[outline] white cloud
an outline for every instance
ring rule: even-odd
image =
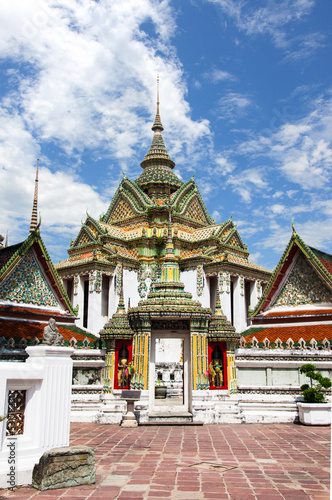
[[[21,116],[10,116],[6,110],[0,109],[0,202],[1,220],[0,233],[5,234],[9,230],[9,240],[11,244],[27,237],[32,208],[37,157],[40,156],[40,150],[35,140],[30,133],[26,131]],[[39,198],[38,211],[41,215],[42,222],[41,231],[71,235],[78,230],[81,220],[86,218],[86,212],[88,208],[92,211],[91,215],[97,217],[107,208],[107,204],[94,189],[80,180],[76,175],[59,171],[54,173],[43,164],[47,159],[42,156],[40,160],[39,187]]]
[[[247,112],[249,107],[254,106],[249,96],[240,93],[234,92],[230,92],[220,99],[218,103],[219,108],[220,118],[225,119],[231,120],[236,118],[243,117]]]
[[[234,81],[235,79],[234,75],[226,71],[220,70],[222,69],[216,69],[216,68],[209,73],[204,73],[204,78],[211,81],[212,83],[217,84],[221,82],[221,81],[230,80]]]
[[[222,156],[218,156],[215,158],[215,162],[218,166],[214,169],[214,173],[217,175],[221,175],[225,176],[225,175],[230,173],[235,169],[235,165],[228,159]]]
[[[332,123],[332,99],[329,94],[327,97],[321,96],[312,103],[312,111],[301,119],[283,124],[277,131],[267,136],[261,135],[256,138],[240,143],[237,148],[238,153],[254,159],[261,157],[267,157],[273,160],[279,170],[285,178],[307,191],[313,191],[317,189],[330,190],[330,181],[332,173],[332,149],[331,145]],[[286,193],[291,199],[297,191],[293,189],[288,189]]]
[[[284,0],[278,1],[272,0],[259,3],[266,4],[258,7],[252,2],[248,2],[241,0],[209,0],[215,4],[227,15],[233,19],[238,29],[250,36],[254,36],[266,34],[270,36],[277,47],[284,48],[288,48],[291,42],[287,38],[285,30],[287,25],[296,22],[304,20],[307,15],[310,14],[315,4],[315,0]],[[307,54],[303,51],[302,56]]]
[[[188,148],[195,149],[195,144],[210,134],[208,120],[192,121],[189,116],[190,108],[184,97],[186,90],[183,80],[181,66],[172,48],[170,40],[176,26],[175,19],[168,0],[157,2],[149,0],[125,0],[121,2],[74,0],[69,4],[63,0],[52,6],[45,0],[13,0],[12,7],[5,3],[0,5],[0,28],[2,35],[0,45],[0,55],[8,60],[14,59],[29,66],[33,70],[19,80],[16,95],[10,96],[8,105],[20,107],[22,115],[30,130],[44,141],[54,141],[68,153],[101,147],[117,158],[130,158],[142,143],[147,145],[151,137],[150,127],[144,126],[145,122],[151,123],[155,109],[156,73],[160,74],[161,109],[164,126],[170,123],[176,124],[168,132],[168,147],[176,153]],[[144,22],[153,24],[154,33],[148,37],[144,31]]]
[[[237,173],[236,175],[230,175],[226,182],[226,184],[231,186],[232,190],[240,195],[244,202],[250,202],[252,198],[257,192],[261,192],[268,188],[268,182],[264,179],[265,173],[264,168],[253,168],[251,169],[247,169]]]
[[[280,204],[273,204],[275,205],[271,205],[270,210],[275,214],[284,214],[286,209],[286,207],[284,205]]]

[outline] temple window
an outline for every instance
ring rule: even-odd
[[[10,436],[23,434],[24,430],[24,418],[26,399],[26,390],[8,390],[8,410],[6,430],[6,435]]]

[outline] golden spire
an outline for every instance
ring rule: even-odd
[[[157,75],[157,115],[159,115],[159,102],[160,104],[159,99],[159,75]]]
[[[39,163],[39,159],[37,159],[37,166],[36,171],[35,186],[33,204],[32,214],[31,217],[30,228],[29,233],[32,233],[37,226],[38,222],[37,223],[38,216],[37,212],[38,204],[38,177]]]

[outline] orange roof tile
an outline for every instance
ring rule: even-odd
[[[7,338],[18,338],[35,339],[33,338],[43,339],[43,334],[44,328],[47,324],[47,322],[43,323],[35,323],[26,321],[2,320],[0,317],[0,336]],[[57,325],[59,332],[63,337],[65,341],[69,341],[74,337],[78,341],[82,341],[86,338],[95,340],[95,336],[91,336],[87,333],[82,334],[67,328],[58,324]]]
[[[313,338],[317,341],[321,341],[325,339],[332,340],[332,324],[328,324],[324,325],[306,325],[286,327],[273,327],[264,329],[253,333],[245,337],[246,343],[251,343],[254,336],[260,344],[263,342],[266,337],[271,342],[275,342],[279,337],[282,342],[286,342],[290,337],[294,342],[298,342],[302,338],[304,340],[309,342]]]

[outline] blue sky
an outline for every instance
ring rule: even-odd
[[[292,216],[297,233],[310,245],[331,253],[332,227],[331,173],[332,165],[332,95],[331,68],[332,2],[321,0],[173,0],[73,0],[69,1],[14,0],[0,4],[0,234],[9,234],[9,243],[13,244],[27,237],[32,205],[36,159],[40,158],[39,209],[42,219],[42,236],[55,263],[66,258],[70,240],[75,238],[87,212],[97,218],[106,210],[124,172],[133,180],[140,176],[140,164],[152,141],[151,127],[156,109],[156,75],[160,75],[160,109],[166,147],[176,165],[176,172],[186,182],[193,174],[210,213],[220,223],[232,216],[253,261],[271,270],[275,267],[290,237]]]

